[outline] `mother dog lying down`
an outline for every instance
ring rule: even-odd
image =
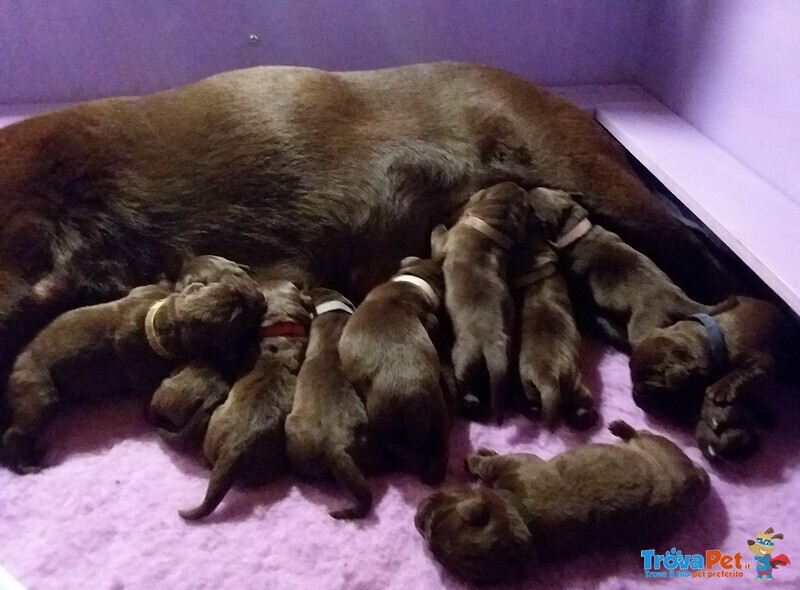
[[[100,100],[29,119],[0,131],[0,366],[7,366],[32,333],[62,310],[122,295],[130,287],[151,282],[194,254],[213,253],[251,265],[258,278],[308,279],[339,290],[356,300],[390,274],[402,256],[426,253],[431,227],[450,220],[475,189],[503,181],[514,181],[527,188],[542,185],[582,192],[592,217],[658,262],[689,294],[717,296],[726,284],[722,270],[688,231],[671,218],[632,174],[621,155],[591,119],[567,103],[504,71],[466,64],[442,63],[373,71],[336,73],[293,67],[263,67],[224,73],[181,88],[146,96]]]

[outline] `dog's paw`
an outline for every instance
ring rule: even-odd
[[[29,474],[41,471],[42,452],[37,448],[34,440],[15,427],[11,427],[4,433],[2,441],[2,459],[9,467],[13,471],[19,474]]]

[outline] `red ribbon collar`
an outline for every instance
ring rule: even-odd
[[[307,331],[306,326],[298,322],[292,321],[285,321],[267,325],[260,325],[260,338],[263,339],[277,337],[307,337]]]

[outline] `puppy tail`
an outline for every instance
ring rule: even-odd
[[[622,439],[623,441],[627,442],[638,436],[638,432],[632,426],[621,420],[617,420],[610,423],[608,427],[610,432],[615,436]]]
[[[327,466],[339,485],[351,495],[355,501],[354,505],[349,507],[329,512],[334,519],[354,519],[363,518],[370,511],[373,501],[372,491],[366,479],[350,454],[340,450],[326,454],[326,462]]]
[[[249,441],[244,445],[228,442],[224,447],[212,470],[206,494],[201,504],[194,508],[179,511],[179,515],[186,520],[199,520],[211,514],[221,502],[236,481],[243,464],[250,456],[253,448],[262,440],[263,436],[259,433],[251,437]]]

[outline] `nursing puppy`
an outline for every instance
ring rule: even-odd
[[[538,188],[528,192],[532,218],[539,230],[552,244],[575,283],[577,289],[594,308],[593,312],[598,325],[613,342],[624,347],[635,344],[656,328],[664,327],[693,314],[707,312],[709,308],[691,299],[678,287],[648,258],[628,245],[617,235],[589,221],[587,211],[562,190]]]
[[[226,276],[240,280],[250,280],[249,268],[220,256],[210,255],[202,255],[186,260],[182,266],[175,287],[176,291],[180,291],[189,284],[194,283],[208,284],[219,281]]]
[[[596,422],[598,417],[593,396],[585,386],[579,369],[581,338],[577,328],[566,284],[557,267],[557,255],[544,239],[530,234],[519,247],[513,268],[512,285],[515,292],[517,307],[517,322],[518,374],[521,388],[520,403],[522,412],[531,416],[541,415],[546,426],[550,428],[554,427],[560,414],[571,427],[588,428]]]
[[[739,459],[755,449],[764,417],[761,398],[774,382],[777,373],[788,365],[788,356],[795,350],[790,333],[793,324],[777,307],[765,301],[739,296],[720,304],[710,315],[683,319],[668,327],[655,330],[633,348],[630,362],[635,401],[645,409],[683,414],[698,422],[696,432],[697,443],[707,458]]]
[[[318,288],[307,292],[315,307],[305,359],[299,372],[292,410],[286,420],[286,436],[287,452],[292,469],[297,475],[313,477],[333,476],[342,488],[353,497],[354,502],[352,506],[330,512],[332,517],[339,519],[359,518],[366,516],[372,505],[372,492],[359,466],[367,460],[367,416],[364,404],[343,372],[338,350],[341,334],[354,309],[352,303],[337,292],[327,289]]]
[[[448,232],[440,225],[432,233],[432,251],[434,260],[441,261],[445,282],[445,302],[455,338],[452,353],[456,382],[462,394],[462,405],[467,414],[474,417],[490,414],[500,421],[508,372],[510,336],[513,323],[513,304],[507,282],[507,267],[510,248],[522,238],[525,228],[526,210],[525,191],[514,183],[501,183],[472,195],[459,221]]]
[[[261,285],[267,306],[260,328],[260,356],[250,371],[235,383],[224,403],[214,411],[209,422],[203,445],[204,454],[209,464],[213,466],[207,491],[202,503],[195,508],[178,512],[182,517],[189,520],[196,520],[210,515],[237,481],[249,485],[258,485],[268,482],[287,470],[285,439],[285,421],[292,408],[296,379],[307,347],[311,305],[295,285],[287,281],[271,281]]]
[[[398,271],[392,279],[372,290],[347,323],[338,345],[343,371],[365,403],[369,423],[370,441],[378,445],[399,463],[417,473],[421,480],[431,484],[440,482],[445,476],[449,452],[448,445],[449,418],[440,382],[440,371],[437,351],[431,339],[431,332],[437,328],[436,314],[444,292],[444,281],[440,265],[432,260],[422,260],[412,257],[403,260]]]
[[[154,394],[149,404],[148,415],[149,420],[158,427],[159,436],[167,443],[177,448],[190,448],[201,443],[213,411],[225,401],[232,385],[232,380],[215,366],[203,361],[194,361],[179,367],[163,381]]]
[[[76,309],[61,315],[38,334],[17,359],[8,383],[8,396],[12,422],[3,436],[3,455],[13,468],[22,472],[39,464],[37,442],[60,402],[97,395],[150,394],[177,364],[193,358],[210,358],[235,354],[240,341],[254,331],[264,310],[264,299],[252,281],[226,281],[206,286],[194,283],[176,294],[166,285],[154,285],[136,288],[126,297],[115,302]]]
[[[705,471],[667,439],[644,431],[638,431],[618,420],[609,426],[611,432],[623,440],[623,444],[585,444],[547,461],[530,454],[499,455],[484,448],[466,459],[465,468],[486,486],[436,492],[420,504],[415,519],[416,527],[428,543],[433,554],[447,569],[474,582],[491,583],[520,573],[528,562],[572,555],[585,548],[623,546],[638,550],[668,533],[691,513],[691,509],[709,493],[709,478]]]

